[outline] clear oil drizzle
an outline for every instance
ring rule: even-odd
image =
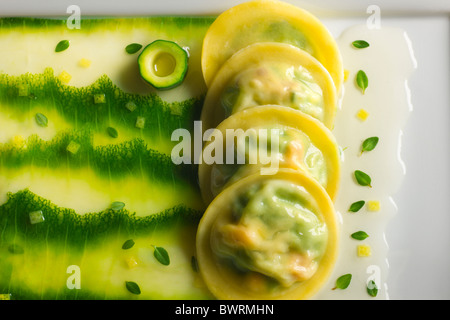
[[[333,132],[342,150],[342,165],[341,186],[336,202],[336,208],[341,218],[341,242],[339,258],[334,272],[328,282],[316,297],[318,299],[374,299],[367,292],[367,281],[374,280],[378,288],[377,299],[389,299],[387,282],[389,265],[388,260],[388,244],[385,238],[385,227],[398,210],[393,197],[400,187],[406,172],[401,156],[401,146],[402,130],[412,110],[408,80],[417,65],[409,38],[403,30],[395,28],[370,29],[365,25],[358,25],[345,30],[337,40],[343,57],[344,67],[348,72],[342,104],[339,108]],[[372,187],[360,186],[354,178],[354,170],[365,171],[372,179]],[[347,273],[352,273],[352,281],[346,290],[337,289],[333,290],[337,277]],[[364,95],[356,83],[357,70],[362,70],[368,75],[369,83]],[[373,136],[379,137],[379,142],[375,149],[361,154],[362,141]],[[361,257],[357,254],[357,245],[366,245],[370,247],[371,256]],[[352,203],[361,200],[366,201],[366,205],[358,212],[353,213],[348,210]],[[354,40],[365,40],[371,45],[367,48],[357,49],[352,46]],[[364,231],[370,236],[364,240],[355,240],[350,235],[357,231]],[[369,201],[377,201],[380,205],[379,211],[370,211],[367,205]],[[360,110],[367,111],[368,117],[364,121],[357,116]]]

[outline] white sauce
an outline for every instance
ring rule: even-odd
[[[366,25],[359,25],[347,29],[337,40],[343,57],[344,67],[349,73],[341,106],[338,111],[333,132],[343,152],[341,184],[335,207],[342,220],[340,253],[336,267],[328,282],[315,298],[320,299],[374,299],[367,294],[366,283],[373,279],[379,288],[377,299],[385,299],[389,298],[386,282],[389,268],[387,259],[388,247],[385,237],[386,226],[397,211],[393,196],[400,186],[406,171],[400,156],[402,129],[412,109],[407,80],[417,66],[408,37],[404,31],[394,28],[368,29]],[[380,201],[380,211],[369,211],[366,206],[356,213],[348,212],[350,205],[358,200],[372,201]],[[353,174],[355,170],[362,170],[372,177],[372,188],[358,185]],[[357,70],[364,70],[370,82],[364,96],[355,81]],[[350,286],[346,290],[333,289],[338,277],[348,273],[353,274]],[[361,145],[364,140],[373,136],[379,137],[379,142],[376,148],[372,151],[361,154]],[[372,254],[368,257],[358,257],[356,247],[361,244],[370,245]],[[366,239],[361,241],[350,238],[350,234],[362,230],[370,236]],[[371,46],[363,49],[356,49],[351,45],[354,40],[366,40]],[[361,108],[370,114],[365,121],[361,121],[356,115]]]

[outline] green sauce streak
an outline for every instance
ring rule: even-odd
[[[191,167],[187,165],[174,165],[169,156],[147,148],[147,144],[143,140],[138,138],[121,143],[94,147],[89,132],[85,131],[70,131],[60,133],[50,141],[45,141],[34,135],[27,139],[25,148],[18,148],[11,144],[0,145],[1,168],[8,168],[17,169],[30,165],[43,168],[62,168],[73,169],[84,168],[87,164],[100,177],[122,178],[129,175],[147,177],[150,181],[171,182],[175,179],[178,184],[183,181],[191,184],[191,187],[195,185],[196,177]],[[72,141],[79,146],[76,153],[69,152],[68,147]]]
[[[0,101],[1,115],[18,122],[23,121],[25,116],[32,116],[42,130],[50,130],[53,125],[58,132],[49,142],[36,135],[29,136],[20,146],[13,141],[0,144],[0,171],[20,170],[32,166],[37,168],[74,169],[89,167],[98,177],[121,178],[127,175],[142,177],[150,181],[171,183],[191,189],[197,187],[195,168],[188,166],[176,166],[170,159],[170,148],[178,142],[171,142],[171,134],[176,129],[183,128],[191,130],[194,120],[198,119],[204,97],[194,97],[188,100],[170,103],[164,101],[156,94],[139,95],[123,91],[104,75],[91,85],[84,87],[65,86],[55,75],[53,69],[47,68],[43,73],[35,74],[28,73],[17,76],[0,73]],[[97,253],[109,258],[109,252],[122,252],[121,246],[115,248],[110,244],[119,239],[133,239],[137,242],[151,235],[156,241],[161,234],[175,241],[186,243],[186,239],[193,236],[202,213],[185,205],[180,205],[142,217],[127,210],[125,206],[118,210],[116,205],[100,211],[81,215],[72,209],[57,206],[48,200],[26,189],[14,193],[8,192],[6,202],[0,205],[0,294],[11,293],[12,299],[127,299],[126,291],[111,290],[110,284],[100,283],[90,287],[82,284],[82,290],[69,290],[63,282],[57,290],[50,276],[67,259],[68,264],[82,265],[84,257]],[[201,39],[214,17],[149,17],[145,18],[131,18],[83,19],[81,32],[89,32],[96,29],[105,30],[131,30],[144,27],[169,37],[179,35],[180,30],[193,29],[192,37]],[[0,34],[13,31],[24,32],[42,32],[67,29],[67,19],[0,18]],[[33,255],[44,258],[50,254],[60,255],[62,261],[56,261],[54,266],[33,265]],[[44,219],[39,223],[30,224],[30,212],[41,211]],[[94,138],[99,135],[108,138],[108,145],[95,145]],[[28,279],[40,279],[38,287],[23,282],[22,271]],[[145,119],[145,127],[136,129],[136,120],[140,117]],[[185,296],[173,296],[188,299],[197,294],[195,288]],[[51,115],[57,114],[65,122],[63,127]],[[82,271],[86,274],[98,272],[85,266]],[[164,296],[161,288],[161,297],[158,293],[150,298],[158,299]],[[28,258],[25,264],[19,259]],[[118,277],[111,273],[110,278]],[[2,189],[5,194],[10,190]],[[202,298],[208,296],[202,292]],[[107,273],[113,270],[103,270]]]
[[[8,201],[0,207],[0,251],[2,259],[0,259],[0,293],[11,293],[12,299],[121,299],[126,298],[125,293],[109,292],[104,283],[99,281],[98,286],[91,287],[81,286],[81,290],[70,290],[62,282],[59,291],[49,290],[34,290],[22,285],[20,278],[14,277],[14,269],[19,262],[16,257],[26,255],[41,254],[45,255],[48,249],[70,255],[69,264],[81,265],[85,254],[92,250],[111,250],[109,242],[117,238],[130,239],[135,239],[162,232],[185,232],[191,227],[194,231],[202,213],[182,206],[177,206],[156,214],[144,217],[138,217],[125,209],[118,211],[108,208],[100,212],[79,215],[73,210],[59,207],[26,189],[13,194],[8,194]],[[45,219],[42,223],[30,224],[29,219],[29,212],[38,208],[42,211]],[[47,274],[37,272],[32,276],[42,280],[45,289],[45,281],[51,281]],[[90,266],[85,266],[81,271],[88,272]],[[26,262],[31,266],[35,263],[31,260]],[[51,273],[53,268],[49,268],[46,272]],[[122,248],[118,246],[116,251],[120,252]],[[20,248],[14,252],[11,248]]]
[[[135,128],[137,116],[146,118],[146,126],[138,134],[155,144],[162,144],[170,146],[174,144],[170,139],[172,132],[178,128],[191,129],[193,121],[200,111],[202,104],[202,98],[193,98],[185,101],[169,103],[165,102],[156,94],[141,95],[124,92],[114,84],[107,76],[103,76],[90,86],[80,88],[64,85],[54,74],[52,69],[48,68],[41,74],[25,74],[18,76],[12,76],[4,74],[0,74],[0,104],[3,110],[8,110],[18,115],[24,112],[37,108],[57,111],[66,121],[72,124],[75,130],[88,129],[93,133],[104,133],[111,121],[122,127],[129,128]],[[138,107],[132,113],[126,106],[131,101]],[[27,95],[21,95],[19,91],[23,84],[27,84]],[[95,103],[98,95],[104,96],[104,103]],[[177,110],[176,115],[172,110]]]

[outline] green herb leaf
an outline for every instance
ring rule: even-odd
[[[358,183],[362,186],[367,186],[372,187],[371,184],[371,177],[367,174],[359,170],[356,170],[354,173],[356,179]]]
[[[368,78],[366,74],[363,70],[359,70],[356,77],[356,82],[359,88],[362,89],[362,93],[365,94],[365,90],[367,89],[368,85]]]
[[[37,124],[42,127],[47,127],[48,123],[48,119],[47,118],[44,114],[40,113],[36,113],[35,118]]]
[[[154,249],[154,256],[161,264],[166,265],[166,266],[170,264],[170,259],[168,253],[165,249],[161,247],[157,247],[153,245],[152,245]]]
[[[138,52],[142,47],[142,45],[137,43],[133,43],[126,46],[125,51],[129,54],[133,54]]]
[[[191,259],[191,265],[192,269],[194,272],[198,272],[199,271],[198,264],[197,260],[195,256],[192,256]]]
[[[379,138],[377,137],[370,137],[363,141],[362,145],[362,149],[361,153],[369,151],[372,151],[377,145],[379,141]]]
[[[111,204],[111,209],[115,211],[118,211],[124,208],[125,204],[125,203],[117,201]]]
[[[129,249],[133,247],[135,243],[134,240],[130,239],[128,240],[127,240],[123,243],[122,248],[122,249],[127,250],[125,249]]]
[[[349,285],[351,281],[352,277],[352,274],[345,274],[341,276],[336,280],[336,286],[331,290],[340,289],[346,289]]]
[[[357,41],[353,41],[352,44],[355,48],[361,49],[369,47],[370,45],[367,41],[363,40],[355,40]]]
[[[350,205],[349,212],[357,212],[365,205],[365,201],[364,200],[360,200],[360,201],[355,202]]]
[[[107,130],[108,134],[113,138],[117,138],[118,137],[118,133],[116,129],[112,127],[108,127]]]
[[[55,52],[61,52],[67,49],[69,46],[70,45],[69,40],[62,40],[56,45],[55,50]]]
[[[370,236],[365,232],[363,231],[358,231],[352,234],[351,235],[352,238],[358,240],[363,240],[367,238],[368,237]]]
[[[376,297],[378,293],[378,288],[376,284],[373,280],[370,280],[367,285],[367,293],[372,297]]]
[[[130,281],[126,281],[125,283],[126,287],[128,290],[130,292],[137,295],[141,294],[141,291],[139,285],[137,283]]]

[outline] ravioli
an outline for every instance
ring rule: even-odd
[[[224,119],[237,111],[260,105],[273,104],[286,106],[303,112],[324,123],[328,128],[332,129],[336,112],[337,100],[336,91],[333,80],[326,69],[313,57],[305,51],[288,44],[269,42],[267,43],[255,43],[240,50],[227,60],[219,70],[207,92],[201,116],[203,128],[210,128],[215,127]]]
[[[329,276],[337,256],[339,239],[338,224],[333,204],[324,189],[310,176],[298,171],[284,169],[269,177],[256,174],[244,178],[223,191],[209,206],[200,222],[196,240],[198,261],[201,273],[210,291],[219,299],[307,299],[316,293]]]
[[[207,208],[199,224],[196,241],[198,260],[201,273],[208,288],[215,297],[221,299],[308,299],[318,292],[332,271],[337,257],[339,233],[333,202],[339,189],[340,162],[338,145],[330,130],[334,127],[337,100],[341,93],[343,74],[341,57],[335,42],[326,29],[314,16],[292,5],[277,1],[264,0],[248,2],[234,7],[221,14],[212,24],[205,35],[202,51],[202,71],[208,89],[201,116],[206,140],[198,172],[200,189]]]
[[[341,56],[335,40],[323,24],[312,14],[291,4],[285,2],[270,0],[258,0],[243,3],[235,6],[219,15],[208,30],[203,41],[202,58],[202,65],[203,75],[207,86],[209,87],[221,66],[234,54],[241,49],[253,43],[266,42],[278,42],[291,44],[306,51],[316,58],[329,72],[335,84],[337,92],[341,91],[343,80],[343,69]]]
[[[225,188],[236,181],[252,173],[266,169],[268,175],[271,169],[284,168],[290,168],[308,173],[326,189],[330,197],[334,199],[338,191],[340,171],[339,149],[334,137],[331,133],[321,122],[298,111],[275,105],[267,105],[244,110],[234,114],[225,120],[212,132],[208,142],[204,148],[203,158],[206,159],[214,152],[216,158],[214,163],[202,162],[199,166],[199,180],[200,188],[204,201],[208,203]],[[222,159],[217,158],[218,148],[223,148]],[[246,153],[241,160],[237,158],[241,153]],[[277,139],[276,146],[270,139]],[[239,143],[246,144],[238,148]]]

